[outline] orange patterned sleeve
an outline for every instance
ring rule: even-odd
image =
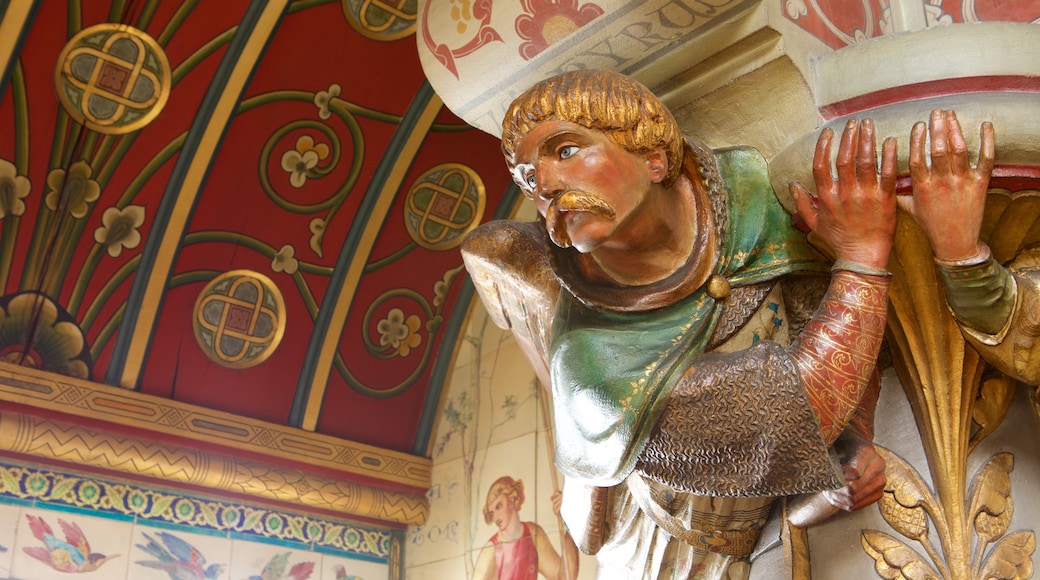
[[[845,428],[854,415],[873,377],[877,358],[886,324],[888,290],[890,277],[864,274],[836,269],[824,299],[811,320],[805,327],[790,351],[808,393],[810,401],[819,422],[824,439],[830,445]]]

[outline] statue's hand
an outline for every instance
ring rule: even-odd
[[[845,483],[844,487],[838,490],[822,492],[824,496],[833,506],[849,511],[854,511],[878,501],[882,496],[886,482],[885,471],[885,461],[877,452],[873,444],[858,437],[843,437],[835,445],[839,450]]]
[[[830,161],[831,143],[834,135],[830,129],[825,129],[819,137],[814,155],[813,172],[817,194],[814,199],[800,184],[792,183],[790,189],[799,211],[806,223],[835,253],[835,257],[859,263],[878,270],[886,269],[895,231],[896,140],[889,138],[884,141],[880,177],[876,165],[876,149],[873,123],[869,119],[862,122],[850,120],[844,129],[836,158],[837,180],[832,176]]]
[[[967,149],[957,117],[953,111],[934,110],[931,114],[927,133],[923,122],[916,123],[911,132],[909,162],[913,191],[913,196],[899,196],[898,205],[910,214],[923,230],[930,241],[935,256],[941,260],[952,261],[969,259],[980,254],[979,234],[985,206],[986,193],[994,162],[994,131],[992,123],[982,123],[978,163],[973,170],[969,163]],[[926,141],[930,138],[930,164],[925,156]]]

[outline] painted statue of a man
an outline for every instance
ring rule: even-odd
[[[742,578],[749,574],[749,558],[776,497],[844,488],[848,508],[871,502],[880,495],[883,476],[872,446],[853,437],[845,475],[827,452],[845,431],[871,436],[862,401],[876,396],[875,362],[885,326],[889,275],[885,269],[895,233],[895,142],[886,141],[878,176],[872,123],[849,122],[838,147],[837,180],[832,179],[829,160],[833,133],[822,133],[813,166],[818,198],[793,187],[800,214],[836,256],[833,266],[808,244],[774,197],[761,154],[747,147],[713,151],[682,135],[672,115],[648,89],[626,76],[606,71],[575,71],[540,82],[514,100],[503,122],[502,148],[514,179],[543,217],[538,222],[494,221],[475,229],[462,247],[466,265],[494,322],[510,330],[552,393],[556,436],[555,463],[565,476],[563,518],[582,551],[597,554],[600,576],[622,578]],[[821,278],[825,291],[814,315],[798,318],[803,296],[784,292],[782,280]]]

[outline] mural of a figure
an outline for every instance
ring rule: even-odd
[[[519,511],[525,500],[524,486],[522,481],[504,475],[491,484],[483,511],[485,523],[493,524],[499,528],[478,555],[473,578],[477,580],[534,580],[540,575],[549,580],[575,580],[578,570],[578,550],[568,533],[563,537],[562,556],[554,549],[542,527],[533,521],[520,521]],[[554,508],[558,511],[558,497],[554,496]]]
[[[817,198],[798,186],[793,190],[801,215],[837,258],[832,265],[806,241],[775,198],[761,154],[746,147],[713,151],[682,134],[669,111],[649,90],[626,76],[606,71],[573,71],[542,81],[515,99],[503,122],[503,151],[515,181],[533,201],[542,219],[536,222],[493,221],[472,232],[463,247],[465,263],[491,316],[498,325],[511,330],[541,379],[552,387],[557,466],[565,476],[562,516],[582,551],[597,555],[599,577],[652,578],[740,578],[749,575],[749,559],[776,497],[841,489],[841,508],[861,507],[879,498],[884,481],[882,463],[871,444],[876,359],[885,326],[889,273],[885,271],[895,229],[895,142],[886,140],[879,175],[872,122],[849,122],[839,142],[836,181],[830,171],[831,131],[821,134],[814,163]],[[827,453],[839,438],[844,450],[844,474]],[[823,296],[806,296],[815,278]]]

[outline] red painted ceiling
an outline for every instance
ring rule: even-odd
[[[6,275],[0,282],[6,313],[0,323],[0,347],[6,360],[73,374],[85,368],[89,379],[116,385],[128,376],[139,391],[279,424],[288,424],[388,449],[423,454],[463,309],[465,277],[457,247],[425,248],[406,227],[408,191],[441,164],[461,164],[464,178],[480,177],[488,197],[480,219],[487,220],[501,202],[509,184],[495,138],[469,128],[443,108],[430,129],[410,119],[432,98],[417,58],[413,32],[395,40],[379,33],[362,34],[349,17],[351,2],[299,1],[288,4],[270,35],[234,54],[264,3],[232,0],[217,2],[100,1],[76,3],[42,0],[0,93],[0,156],[32,183],[21,205],[5,191],[0,256]],[[155,119],[129,132],[113,134],[67,115],[58,95],[65,89],[59,66],[63,49],[82,31],[103,23],[129,24],[157,41],[172,69],[167,102]],[[284,299],[282,340],[263,361],[238,369],[214,361],[192,327],[200,294],[212,279],[240,269],[268,276]],[[107,209],[143,208],[143,222],[119,244],[104,242]],[[43,304],[53,304],[65,340],[80,331],[85,342],[80,352],[42,343]],[[214,101],[230,97],[236,109],[215,129],[204,124]],[[334,343],[335,361],[313,380],[315,354],[327,339]],[[240,96],[224,70],[256,59]],[[322,318],[347,299],[350,308],[343,324],[323,330]],[[143,276],[163,278],[160,298],[139,296]],[[294,176],[282,161],[302,158],[308,151],[319,160]],[[75,176],[98,185],[96,200],[68,188]],[[176,252],[168,270],[153,267],[149,249]],[[138,313],[157,308],[151,334],[131,325]],[[324,117],[314,97],[340,89],[329,116]],[[197,167],[205,167],[201,188],[178,187]],[[401,153],[400,142],[422,142],[416,154]],[[461,182],[434,179],[434,186],[451,189]],[[306,426],[307,405],[321,410]],[[142,356],[139,372],[125,361]],[[206,139],[220,139],[210,156]],[[187,211],[183,228],[174,224]]]

